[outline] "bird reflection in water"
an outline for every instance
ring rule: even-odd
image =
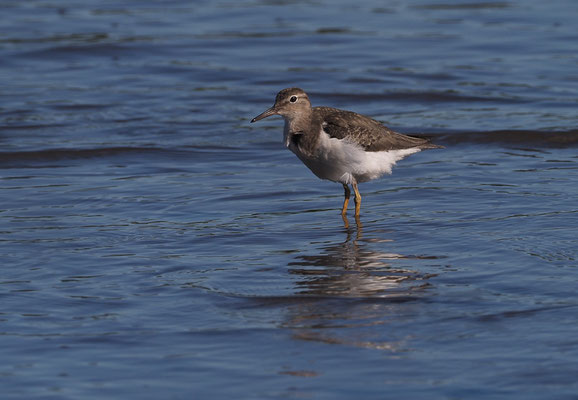
[[[413,260],[435,259],[438,257],[426,256],[405,256],[400,254],[382,252],[370,249],[368,245],[374,243],[392,242],[392,239],[374,238],[363,239],[363,226],[358,216],[354,225],[350,224],[348,219],[344,217],[346,237],[345,241],[340,243],[327,245],[320,248],[319,254],[298,256],[296,261],[289,263],[291,274],[301,275],[305,278],[297,283],[299,294],[358,297],[373,297],[408,296],[417,290],[422,290],[430,284],[425,281],[433,275],[401,267],[392,265],[391,260]]]
[[[296,297],[302,299],[290,308],[286,326],[294,328],[294,337],[301,340],[313,340],[336,344],[346,344],[395,352],[404,350],[408,338],[397,338],[394,330],[384,330],[384,326],[403,319],[407,313],[419,312],[420,303],[426,300],[430,285],[427,281],[436,274],[421,272],[417,269],[428,265],[428,261],[439,258],[434,256],[407,256],[374,250],[380,243],[394,242],[390,239],[376,237],[382,233],[373,229],[368,238],[363,237],[363,226],[357,217],[354,225],[344,220],[346,237],[345,241],[321,246],[317,255],[301,255],[289,264],[290,273],[301,277],[296,283]],[[397,260],[405,260],[416,265],[416,269],[398,265]],[[355,337],[348,336],[355,331]]]

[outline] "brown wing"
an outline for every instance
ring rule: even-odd
[[[442,147],[431,144],[427,139],[408,136],[397,133],[383,125],[379,122],[368,117],[353,112],[345,111],[327,107],[315,107],[323,117],[323,129],[330,137],[340,139],[345,139],[357,144],[366,150],[371,152],[404,149],[417,147],[421,149]]]

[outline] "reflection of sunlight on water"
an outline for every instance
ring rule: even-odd
[[[396,329],[388,329],[392,322],[399,322],[406,315],[418,312],[424,296],[430,286],[427,280],[436,275],[396,265],[396,260],[413,260],[438,259],[434,256],[407,256],[390,252],[383,252],[369,248],[393,240],[377,238],[364,239],[362,225],[358,220],[354,227],[345,223],[346,237],[344,242],[321,246],[318,250],[318,254],[298,256],[289,266],[291,273],[301,278],[296,284],[296,295],[304,295],[299,302],[288,308],[288,315],[284,325],[294,330],[293,338],[309,341],[318,341],[330,344],[341,344],[387,351],[393,353],[407,351],[410,337],[397,337]]]

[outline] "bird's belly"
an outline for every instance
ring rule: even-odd
[[[330,138],[323,133],[316,151],[310,154],[301,151],[299,147],[292,144],[287,147],[319,178],[341,183],[348,184],[363,182],[378,178],[384,174],[390,174],[395,163],[408,155],[421,151],[417,148],[376,152],[367,152],[360,147],[344,140]]]
[[[347,174],[347,169],[334,162],[331,162],[331,160],[320,157],[306,155],[300,152],[294,152],[304,164],[319,178],[329,180],[336,182],[340,182],[345,178],[344,175]]]

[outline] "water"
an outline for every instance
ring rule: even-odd
[[[452,398],[577,399],[578,393],[577,215],[578,211],[578,114],[576,4],[573,0],[476,2],[467,1],[353,2],[340,1],[150,2],[144,1],[2,1],[0,27],[0,297],[0,326],[2,399],[175,398],[310,399]],[[360,221],[341,219],[342,186],[317,180],[281,143],[281,121],[270,119],[250,125],[250,119],[271,105],[277,91],[288,86],[303,86],[314,103],[363,112],[402,132],[428,135],[447,149],[424,151],[399,163],[392,176],[360,186],[364,201]]]

